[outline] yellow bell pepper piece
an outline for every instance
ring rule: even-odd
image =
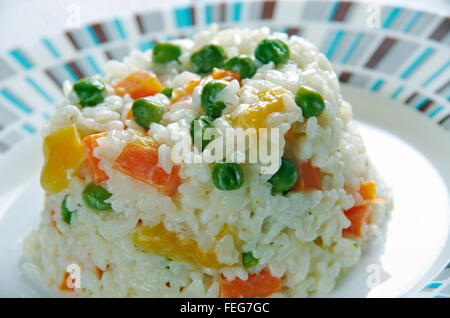
[[[261,91],[257,94],[259,101],[256,103],[251,105],[242,111],[236,118],[235,123],[245,129],[250,128],[254,128],[256,129],[264,127],[264,122],[269,115],[274,112],[281,112],[284,106],[282,95],[286,93],[285,89],[277,88],[275,89],[265,89]]]
[[[60,192],[66,188],[69,183],[69,179],[82,163],[84,159],[83,143],[75,124],[69,126],[61,129],[44,138],[43,144],[44,162],[43,168],[41,174],[41,184],[44,190],[51,194]]]
[[[218,261],[216,253],[212,251],[202,251],[195,240],[184,238],[182,240],[176,232],[168,231],[162,223],[161,223],[153,227],[143,226],[138,228],[132,235],[132,241],[138,246],[152,253],[166,257],[174,260],[194,263],[209,268],[219,268],[225,266]]]

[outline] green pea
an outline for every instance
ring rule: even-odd
[[[164,108],[162,104],[155,100],[147,98],[141,98],[134,101],[131,109],[134,120],[140,125],[145,128],[149,128],[150,124],[154,122],[159,122],[164,114]]]
[[[66,223],[70,225],[71,223],[72,214],[76,212],[77,211],[71,211],[67,208],[66,203],[66,202],[68,195],[66,195],[63,200],[62,203],[61,208],[61,212],[62,220],[66,222]]]
[[[179,57],[182,53],[181,47],[177,45],[170,43],[156,43],[153,49],[152,55],[152,59],[154,63],[161,64],[167,63],[171,61],[178,60]]]
[[[247,78],[251,78],[256,73],[257,69],[257,68],[255,64],[251,58],[247,56],[236,56],[227,61],[224,66],[226,70],[230,70],[235,72],[239,74],[242,79]]]
[[[294,162],[286,158],[282,158],[282,162],[280,167],[278,171],[273,175],[269,181],[272,185],[275,192],[285,192],[290,190],[297,182],[298,174],[297,168]]]
[[[240,165],[236,163],[229,163],[223,162],[221,163],[215,163],[213,168],[212,175],[213,182],[218,189],[227,191],[239,189],[243,184],[244,180],[244,176],[243,171]]]
[[[212,128],[213,118],[210,117],[206,115],[200,115],[193,119],[191,123],[190,124],[190,133],[193,140],[194,144],[197,144],[201,149],[204,149],[208,144],[208,143],[212,140],[203,138],[205,133],[206,129],[211,128]],[[202,145],[198,145],[199,141]],[[195,129],[197,125],[198,129]]]
[[[88,184],[82,193],[82,197],[87,206],[95,210],[109,210],[112,208],[110,203],[107,203],[104,201],[108,199],[113,195],[106,190],[106,189],[99,185],[93,183]]]
[[[213,80],[206,84],[203,88],[201,96],[201,104],[205,111],[205,113],[213,118],[221,117],[223,110],[227,107],[223,101],[217,101],[217,95],[228,85],[223,82]]]
[[[255,58],[261,62],[261,63],[266,64],[272,61],[276,65],[283,64],[287,62],[289,58],[289,47],[282,41],[278,39],[263,39],[258,45],[255,51]]]
[[[160,93],[164,94],[165,95],[170,99],[171,99],[173,90],[173,88],[169,87],[165,87],[167,88],[162,89]]]
[[[219,46],[211,44],[212,45],[207,45],[203,47],[199,50],[195,52],[191,55],[190,60],[192,67],[195,73],[203,74],[204,73],[210,73],[214,67],[221,68],[226,60],[226,54],[224,50]]]
[[[297,92],[295,96],[295,101],[298,106],[302,109],[303,116],[306,117],[318,116],[324,111],[325,107],[324,99],[318,92],[313,89],[306,87],[301,87]]]
[[[245,268],[249,268],[254,266],[257,265],[259,260],[253,256],[252,252],[244,252],[242,255],[243,265]]]
[[[107,91],[104,83],[98,79],[92,78],[84,78],[74,83],[73,88],[79,99],[82,107],[90,107],[95,106],[103,101],[107,94]]]

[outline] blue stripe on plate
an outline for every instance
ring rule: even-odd
[[[329,15],[328,20],[331,21],[333,20],[334,16],[335,15],[340,3],[338,2],[334,2],[334,3],[332,7]]]
[[[391,96],[392,99],[398,98],[396,97],[403,91],[404,87],[403,86],[399,86],[401,87],[398,87],[396,91],[394,91],[394,92]]]
[[[400,77],[403,79],[405,79],[411,75],[411,73],[421,65],[434,51],[434,49],[432,48],[426,48],[422,53],[406,70],[402,73]]]
[[[436,78],[442,73],[444,72],[446,68],[450,66],[450,60],[448,60],[446,64],[445,64],[440,68],[433,74],[424,82],[422,83],[422,87],[426,87],[427,86]]]
[[[86,29],[87,33],[88,32],[94,43],[94,44],[99,45],[100,43],[100,41],[94,31],[92,27],[93,26],[87,26]]]
[[[387,29],[392,25],[395,20],[402,10],[400,8],[396,7],[390,11],[390,13],[384,22],[382,26],[382,28]]]
[[[14,95],[12,92],[5,88],[0,91],[1,96],[2,95],[13,104],[18,108],[20,109],[26,113],[32,113],[32,109]]]
[[[206,5],[205,8],[205,23],[207,24],[211,24],[212,22],[212,6],[210,5]]]
[[[114,19],[113,24],[115,27],[118,33],[120,38],[122,39],[126,39],[126,35],[123,28],[121,23],[119,19]]]
[[[69,76],[72,81],[74,82],[78,81],[78,77],[76,75],[69,66],[70,65],[65,64],[64,63],[63,68]]]
[[[25,79],[28,84],[34,89],[50,103],[53,104],[54,102],[53,98],[40,86],[30,77],[27,76]]]
[[[235,22],[239,22],[241,19],[241,13],[242,3],[240,2],[238,2],[234,4],[233,11],[233,21]]]
[[[336,31],[335,34],[334,38],[331,43],[326,53],[327,58],[330,59],[334,53],[344,33],[343,31],[339,30],[340,31]]]
[[[61,55],[60,54],[58,51],[48,38],[44,38],[43,37],[42,42],[47,49],[49,50],[53,57],[58,58],[60,58]]]
[[[146,41],[144,42],[140,42],[139,44],[139,48],[141,51],[145,51],[149,49],[152,49],[154,46],[154,42],[150,41]]]
[[[12,57],[23,67],[26,69],[30,69],[33,65],[33,63],[26,58],[20,50],[14,49],[9,52]]]
[[[86,58],[86,60],[92,69],[96,74],[103,75],[103,73],[101,69],[100,69],[92,56],[88,55]]]
[[[175,15],[177,26],[178,28],[187,27],[192,25],[191,12],[190,8],[186,7],[187,8],[183,8],[175,9]]]
[[[442,106],[438,106],[438,107],[431,112],[430,112],[428,116],[429,118],[433,118],[436,115],[442,110],[443,110],[444,107]]]
[[[429,98],[423,98],[416,106],[416,107],[414,108],[419,109],[425,104],[429,101]]]
[[[25,123],[24,125],[23,123],[22,129],[29,133],[29,134],[33,134],[37,131],[36,130],[34,127],[27,123]]]
[[[380,88],[384,83],[385,82],[381,79],[378,79],[373,85],[371,88],[371,91],[375,91],[374,92],[379,90]]]
[[[437,295],[432,298],[450,298],[449,296]]]
[[[343,64],[347,63],[353,53],[356,49],[359,43],[363,37],[364,36],[363,33],[358,33],[355,37],[349,48],[344,56],[341,61]]]
[[[416,12],[404,28],[403,31],[403,32],[408,33],[420,17],[421,17],[422,13],[423,12]]]

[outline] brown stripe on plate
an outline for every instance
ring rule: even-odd
[[[142,33],[140,34],[144,34],[145,33],[142,22],[141,18],[139,14],[136,14],[135,17],[139,30]]]
[[[434,40],[439,41],[449,32],[450,28],[450,18],[446,17],[448,18],[443,19],[443,20],[439,25],[432,33],[429,37],[429,38]]]
[[[264,1],[262,11],[261,19],[272,19],[274,11],[276,5],[276,1]]]
[[[388,37],[386,37],[373,54],[370,58],[368,62],[366,63],[365,67],[370,68],[375,68],[376,66],[397,41],[396,39]]]
[[[75,61],[71,61],[66,64],[79,79],[85,77],[83,73],[76,63]]]
[[[438,124],[442,125],[443,124],[448,120],[450,120],[450,114],[448,114],[448,115],[439,121]]]
[[[109,60],[113,59],[111,54],[109,50],[105,50],[104,53],[108,60]]]
[[[334,21],[343,21],[345,18],[352,4],[351,2],[341,2],[338,7],[334,15],[333,20]]]
[[[3,153],[7,151],[10,147],[6,144],[2,142],[0,142],[0,153]]]
[[[101,43],[104,43],[108,41],[104,32],[102,28],[101,24],[97,23],[92,25],[91,26],[98,39]]]
[[[428,100],[428,101],[419,107],[419,110],[422,112],[426,111],[434,102],[433,100],[429,99]]]
[[[450,84],[450,80],[448,81],[442,86],[438,89],[437,89],[435,93],[438,94],[439,94],[445,90]]]
[[[291,27],[287,29],[287,34],[290,36],[297,34],[298,34],[299,30],[299,28]]]
[[[61,84],[50,70],[46,69],[45,72],[50,79],[58,88],[62,90],[62,84]]]
[[[351,77],[352,75],[353,74],[349,72],[345,72],[345,71],[341,73],[339,77],[339,81],[343,83],[347,83]]]
[[[220,22],[224,22],[225,20],[226,5],[225,3],[221,3],[219,7],[220,10],[218,11],[220,12],[219,19]]]
[[[80,46],[79,45],[76,41],[72,34],[71,35],[70,31],[66,31],[65,34],[69,40],[76,50],[80,50]]]
[[[195,11],[195,7],[193,6],[190,7],[190,11],[191,17],[192,25],[195,25],[196,24]]]
[[[406,104],[409,104],[418,94],[419,93],[415,92],[409,96],[405,101]]]

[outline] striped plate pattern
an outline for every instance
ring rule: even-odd
[[[217,23],[220,27],[241,26],[257,27],[268,26],[273,30],[302,36],[314,43],[332,62],[340,81],[398,101],[402,105],[422,114],[425,120],[431,121],[443,130],[450,131],[450,18],[446,16],[399,7],[377,6],[349,1],[288,1],[231,1],[224,3],[203,1],[198,3],[159,8],[146,12],[139,12],[127,17],[116,18],[65,31],[58,36],[50,38],[45,37],[30,45],[12,48],[5,52],[0,52],[0,159],[24,140],[37,133],[39,128],[50,116],[55,106],[62,99],[62,85],[65,80],[75,81],[83,77],[103,73],[102,66],[109,59],[121,59],[134,49],[145,50],[152,48],[156,41],[189,37],[213,23]],[[440,297],[450,296],[449,273],[448,268],[438,282],[429,283],[422,294]]]

